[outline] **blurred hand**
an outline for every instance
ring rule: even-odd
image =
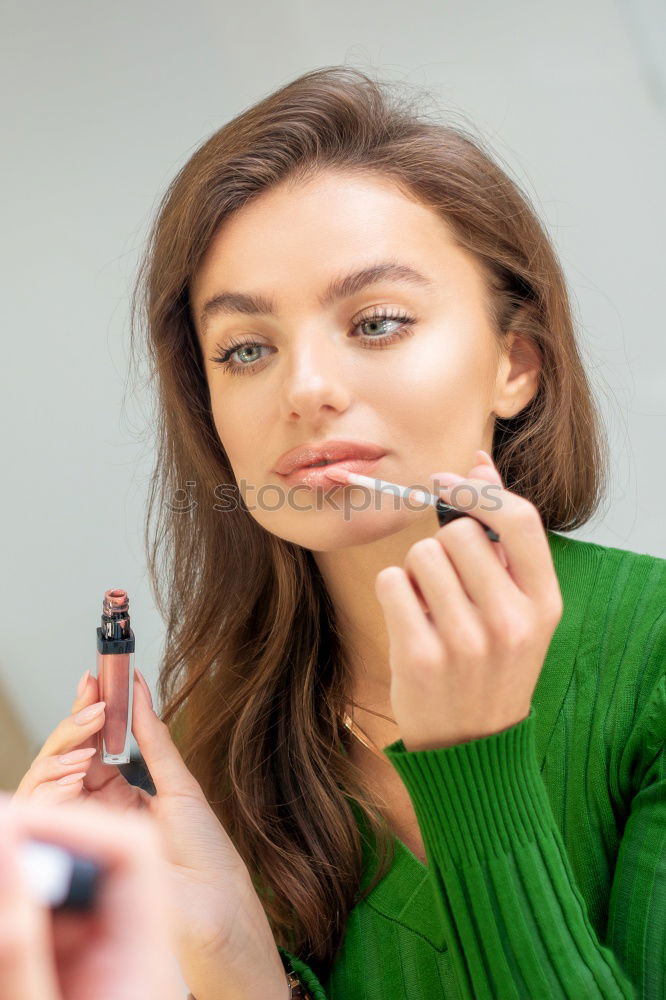
[[[0,1000],[182,1000],[182,993],[173,982],[173,933],[167,896],[168,868],[162,855],[156,823],[147,815],[123,814],[94,803],[76,803],[65,809],[41,803],[14,799],[0,792]],[[51,911],[35,899],[26,882],[19,861],[19,846],[30,838],[54,843],[91,858],[105,868],[95,908],[89,912]]]
[[[84,715],[99,699],[97,678],[88,675],[72,705],[72,713],[60,722],[47,739],[15,792],[15,800],[29,798],[40,803],[69,803],[84,799],[127,811],[146,811],[159,825],[164,856],[169,863],[168,876],[176,930],[175,952],[185,981],[198,1000],[220,1000],[261,997],[265,1000],[285,1000],[289,990],[281,958],[264,910],[245,863],[207,801],[202,788],[186,766],[166,726],[153,709],[149,687],[135,669],[132,730],[157,792],[154,796],[128,782],[117,766],[103,764],[98,751],[98,737],[105,720],[103,708],[89,718]],[[72,762],[62,758],[73,753],[80,758]]]

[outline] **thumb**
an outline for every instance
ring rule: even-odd
[[[134,668],[134,694],[132,730],[158,795],[164,797],[182,795],[196,795],[203,798],[203,790],[185,764],[172,738],[168,727],[155,712],[149,687],[139,670]]]

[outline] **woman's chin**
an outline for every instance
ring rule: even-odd
[[[368,544],[408,527],[415,514],[406,509],[394,510],[391,505],[381,509],[375,509],[371,502],[366,509],[344,509],[334,510],[327,506],[302,512],[296,511],[278,518],[268,518],[262,523],[262,527],[285,540],[312,551],[323,552],[364,544]]]

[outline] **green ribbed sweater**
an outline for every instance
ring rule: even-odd
[[[280,947],[316,1000],[581,1000],[627,998],[665,1000],[666,991],[666,559],[600,545],[548,532],[549,543],[565,606],[535,688],[529,716],[503,732],[449,747],[407,752],[401,739],[382,749],[410,793],[426,853],[427,867],[396,837],[394,864],[375,889],[349,912],[344,939],[327,974],[320,980],[305,962]],[[362,886],[368,883],[371,864],[378,860],[359,810],[364,856]]]

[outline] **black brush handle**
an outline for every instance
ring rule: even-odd
[[[460,511],[446,504],[439,498],[436,503],[436,509],[439,526],[441,527],[453,520],[460,517],[473,516],[466,512]],[[500,542],[500,536],[492,529],[486,525],[482,525],[487,536],[492,542]]]

